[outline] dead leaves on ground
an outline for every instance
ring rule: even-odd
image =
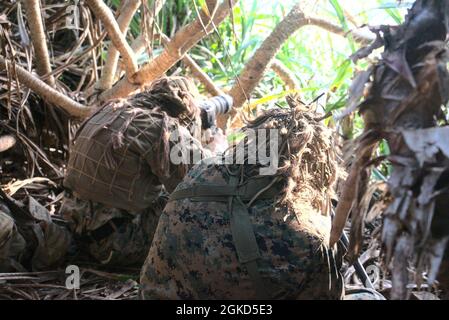
[[[13,273],[7,273],[0,274],[0,299],[50,300],[65,300],[69,299],[80,300],[132,300],[137,299],[138,293],[137,274],[113,274],[86,268],[80,268],[80,289],[67,289],[65,281],[68,275],[62,270],[45,272]]]

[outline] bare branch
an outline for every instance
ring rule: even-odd
[[[307,22],[299,4],[296,4],[285,18],[279,23],[268,37],[264,41],[251,59],[245,66],[229,93],[233,97],[235,109],[241,107],[262,78],[265,71],[269,63],[273,58],[286,40],[300,28],[304,26]]]
[[[216,86],[212,80],[201,68],[188,54],[187,55],[186,53],[182,59],[183,63],[188,66],[194,77],[196,77],[205,87],[205,88],[210,94],[215,95],[223,95],[224,93],[221,89]]]
[[[176,33],[172,40],[168,43],[164,51],[158,56],[150,62],[145,65],[137,72],[132,76],[131,83],[126,79],[122,79],[113,87],[100,95],[102,101],[124,97],[140,89],[140,87],[150,83],[154,80],[161,76],[178,61],[182,58],[185,53],[212,30],[214,26],[220,24],[226,17],[232,9],[229,5],[233,5],[237,2],[234,0],[224,0],[216,10],[210,10],[216,7],[216,1],[208,1],[209,12],[215,12],[211,18],[203,11],[197,19],[193,22],[184,27]],[[208,24],[203,28],[205,22]]]
[[[131,47],[136,57],[137,57],[144,52],[148,45],[149,39],[146,38],[146,33],[142,32],[137,38],[132,41]],[[154,22],[154,17],[158,15],[164,4],[165,0],[154,0],[152,8],[150,14],[147,18],[146,25],[152,26]],[[116,79],[120,78],[123,71],[123,66],[119,63],[116,74]]]
[[[341,36],[346,37],[352,34],[353,40],[363,45],[367,45],[371,43],[375,38],[374,36],[372,37],[353,31],[346,32],[343,28],[328,21],[320,18],[308,16],[305,18],[307,24],[319,27],[323,29]]]
[[[26,15],[30,30],[30,34],[34,49],[35,53],[35,60],[37,72],[39,76],[43,76],[52,72],[51,67],[49,55],[47,46],[46,37],[43,25],[40,4],[40,0],[22,0],[21,3],[23,3],[25,9]],[[48,76],[46,81],[50,86],[55,87],[55,80],[53,76]]]
[[[31,73],[16,64],[14,65],[3,57],[0,55],[0,70],[6,70],[11,73],[15,73],[20,82],[40,96],[45,100],[52,104],[62,108],[72,116],[82,118],[88,116],[93,109],[93,108],[82,105],[51,87]]]
[[[127,75],[128,79],[132,79],[133,74],[138,70],[137,63],[133,52],[130,46],[127,42],[125,37],[121,31],[119,26],[112,12],[104,2],[100,0],[86,0],[86,2],[95,14],[103,23],[113,44],[120,53],[124,61]]]
[[[222,95],[225,93],[221,89],[216,86],[213,81],[201,68],[187,53],[183,56],[182,60],[185,65],[189,67],[194,77],[196,77],[205,87],[208,92],[213,95]],[[164,45],[168,44],[171,40],[165,35],[160,33],[161,40]]]
[[[299,85],[296,80],[295,77],[290,71],[283,63],[276,59],[271,62],[270,67],[279,77],[286,85],[291,90],[299,88]]]
[[[146,17],[145,26],[144,32],[138,37],[133,41],[131,47],[133,48],[134,52],[139,52],[141,53],[146,48],[149,43],[149,39],[147,37],[148,35],[153,36],[154,26],[154,21],[157,16],[162,8],[165,2],[165,0],[154,0],[151,9],[148,16],[143,16]],[[151,26],[152,28],[151,32],[152,33],[148,34],[147,26]]]
[[[98,84],[98,88],[102,91],[108,89],[112,86],[117,68],[119,57],[119,52],[114,45],[110,45],[107,56],[106,62],[104,66],[102,71],[102,75]],[[140,6],[141,2],[140,0],[126,0],[122,7],[123,8],[117,20],[118,25],[122,34],[125,36],[127,33],[129,25],[135,13]]]
[[[201,68],[186,52],[182,58],[183,63],[189,68],[193,76],[199,80],[205,87],[206,91],[213,95],[222,95],[225,93],[221,89],[216,86],[213,81]],[[167,45],[170,41],[170,38],[163,34],[155,34],[153,40],[157,39],[162,42],[163,45]],[[144,38],[142,37],[140,42],[136,42],[136,48],[137,52],[141,52],[145,49]],[[122,74],[117,74],[116,77],[121,75]]]

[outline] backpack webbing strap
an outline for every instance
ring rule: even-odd
[[[230,226],[234,244],[236,248],[239,261],[242,265],[246,267],[248,273],[256,289],[258,297],[262,299],[269,299],[269,295],[259,273],[257,261],[260,257],[259,249],[256,240],[253,228],[250,219],[247,207],[243,203],[239,197],[231,196],[229,200]],[[230,176],[230,185],[236,188],[238,184],[238,176]]]
[[[170,196],[169,202],[188,198],[192,201],[200,201],[209,202],[213,201],[222,202],[227,202],[230,219],[230,225],[233,241],[236,249],[239,262],[245,267],[251,280],[255,287],[259,299],[270,299],[271,295],[259,272],[257,261],[260,257],[259,249],[250,219],[249,213],[244,201],[250,201],[256,194],[270,183],[273,178],[255,179],[240,187],[238,176],[231,175],[227,185],[197,185],[184,189],[174,191]],[[278,195],[280,191],[277,187],[272,187],[257,196],[258,199],[272,199]]]
[[[170,196],[169,201],[182,200],[190,197],[192,201],[200,201],[209,202],[213,201],[222,202],[228,202],[228,197],[239,197],[243,202],[250,201],[256,194],[270,183],[273,179],[255,179],[242,186],[232,185],[208,184],[195,185],[185,189],[180,189],[173,192]],[[258,195],[257,199],[272,199],[279,195],[280,189],[273,187]]]

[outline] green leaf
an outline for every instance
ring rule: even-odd
[[[337,110],[344,107],[346,104],[347,96],[345,95],[341,95],[337,101],[338,102],[327,104],[325,110],[327,112],[331,112],[335,110]]]
[[[302,88],[304,89],[286,90],[276,94],[270,95],[265,96],[249,104],[249,109],[251,110],[257,107],[258,105],[267,103],[276,100],[278,100],[290,94],[299,93],[306,91],[318,90],[316,89],[318,88]]]
[[[345,32],[349,32],[349,29],[346,17],[342,8],[338,0],[329,0],[335,11],[342,27]],[[352,35],[349,34],[347,38],[349,42],[349,44],[353,53],[356,51],[355,44],[354,39],[353,41]]]
[[[394,3],[388,3],[382,0],[381,0],[376,1],[380,4],[380,9],[384,9],[387,13],[397,24],[401,24],[403,21],[403,19],[398,9],[397,10],[397,5]]]
[[[347,59],[339,66],[337,70],[338,70],[337,75],[333,82],[331,83],[330,88],[331,91],[334,91],[338,89],[346,79],[348,79],[351,74],[352,74],[352,70],[351,68],[352,64],[351,60]]]

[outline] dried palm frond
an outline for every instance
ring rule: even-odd
[[[418,0],[409,12],[403,25],[396,27],[381,26],[378,32],[382,32],[385,49],[381,60],[369,70],[369,77],[364,77],[365,82],[369,81],[369,91],[364,101],[358,106],[365,122],[365,133],[359,138],[355,161],[342,193],[332,231],[331,242],[338,240],[349,212],[352,219],[349,255],[355,257],[359,254],[362,240],[361,233],[364,219],[366,191],[370,169],[380,159],[373,159],[374,148],[381,139],[385,139],[391,151],[388,159],[392,165],[392,173],[388,182],[390,198],[385,210],[382,235],[384,263],[392,273],[392,298],[403,299],[410,295],[409,285],[413,273],[416,277],[416,282],[420,284],[425,270],[429,285],[434,284],[449,236],[449,218],[447,214],[449,178],[449,145],[447,141],[448,130],[442,108],[449,100],[449,74],[447,67],[449,56],[445,42],[447,31],[449,1]],[[364,86],[359,85],[361,91]]]

